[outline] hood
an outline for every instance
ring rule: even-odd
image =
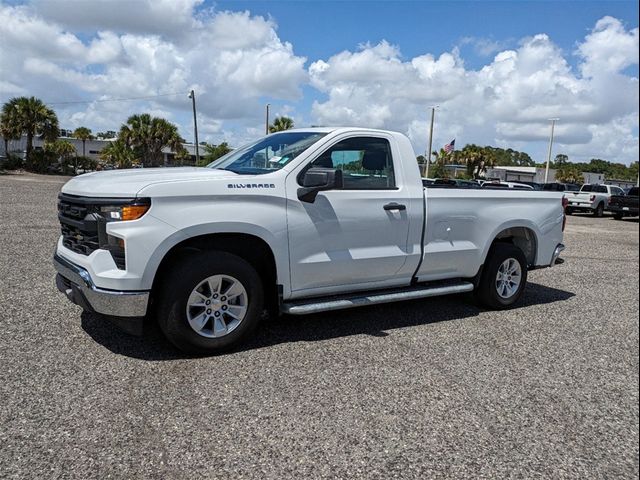
[[[140,190],[152,184],[163,182],[229,178],[237,178],[237,175],[231,172],[201,167],[173,167],[171,168],[146,168],[104,171],[88,173],[75,177],[66,183],[62,189],[63,193],[82,196],[105,197],[135,197]]]

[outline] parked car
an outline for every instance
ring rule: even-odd
[[[422,183],[425,187],[433,184],[435,180],[431,178],[422,178]]]
[[[592,213],[597,217],[602,217],[606,209],[608,209],[609,201],[612,195],[623,195],[624,193],[620,187],[608,185],[594,184],[586,184],[581,187],[580,192],[567,192],[566,196],[568,200],[568,205],[566,211],[568,215],[574,212],[588,212]]]
[[[570,192],[576,192],[580,191],[580,185],[576,184],[552,182],[554,183],[546,183],[542,185],[542,190],[545,191]]]
[[[609,202],[607,210],[612,213],[616,220],[620,220],[626,216],[639,216],[639,187],[634,187],[629,190],[629,192],[623,195],[612,195]]]
[[[455,188],[480,188],[480,185],[476,181],[456,179],[439,178],[434,180],[430,186],[435,187],[448,188],[446,187]]]
[[[519,183],[530,186],[534,189],[532,190],[540,191],[543,189],[543,187],[542,189],[543,184],[535,182],[527,181],[520,181]]]
[[[195,353],[219,352],[246,340],[266,310],[298,315],[440,295],[475,291],[477,299],[490,308],[503,309],[514,306],[524,293],[528,270],[556,265],[563,248],[563,196],[553,192],[531,192],[526,195],[514,190],[424,188],[410,140],[400,133],[357,128],[310,128],[274,133],[227,154],[206,167],[156,168],[96,172],[75,177],[63,186],[57,202],[61,233],[54,256],[57,288],[85,310],[115,317],[131,331],[140,332],[141,318],[152,312],[165,336],[180,349]],[[265,152],[282,159],[275,165],[264,161]]]
[[[535,190],[532,186],[526,184],[514,182],[504,182],[485,182],[482,184],[482,188],[491,189],[506,189],[527,190]]]

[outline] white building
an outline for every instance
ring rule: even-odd
[[[497,166],[487,169],[485,176],[488,179],[498,179],[502,181],[515,182],[526,182],[545,183],[545,168],[537,167],[513,166]],[[583,178],[583,183],[588,184],[601,184],[605,182],[605,178],[604,174],[588,172],[582,172]],[[551,183],[556,181],[556,169],[549,169],[549,173],[547,182]]]

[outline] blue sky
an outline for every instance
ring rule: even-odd
[[[292,116],[297,125],[354,125],[397,130],[407,134],[420,154],[427,144],[428,106],[439,103],[433,144],[443,145],[455,137],[458,149],[470,142],[525,150],[540,162],[546,154],[549,117],[560,117],[555,153],[561,151],[577,162],[599,157],[628,163],[638,159],[638,1],[502,1],[498,2],[428,1],[305,1],[95,0],[84,2],[61,0],[0,1],[0,101],[21,94],[35,95],[49,101],[85,100],[84,104],[54,105],[64,127],[85,125],[96,131],[118,128],[128,115],[145,111],[164,116],[177,124],[184,138],[192,139],[191,112],[186,93],[193,87],[197,92],[201,137],[214,144],[225,140],[235,146],[262,133],[264,106],[269,101],[273,113]],[[169,92],[185,92],[148,101],[102,102],[98,100],[159,95]]]
[[[296,53],[311,58],[326,58],[345,49],[352,49],[367,42],[375,44],[384,39],[399,46],[406,57],[413,57],[425,52],[440,53],[449,51],[467,37],[485,38],[500,42],[508,47],[514,47],[521,38],[545,32],[563,49],[570,52],[599,19],[607,15],[615,17],[632,26],[638,26],[638,1],[526,1],[522,0],[502,1],[414,1],[397,0],[371,1],[223,1],[207,2],[201,7],[237,11],[248,10],[253,14],[273,17],[278,25],[278,33],[281,39],[293,43]],[[479,58],[470,46],[461,50],[469,67],[476,68],[484,64],[485,58]]]

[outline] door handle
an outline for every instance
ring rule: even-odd
[[[393,202],[383,206],[384,211],[390,211],[395,210],[402,211],[406,210],[406,206],[403,204],[399,204],[397,203]]]

